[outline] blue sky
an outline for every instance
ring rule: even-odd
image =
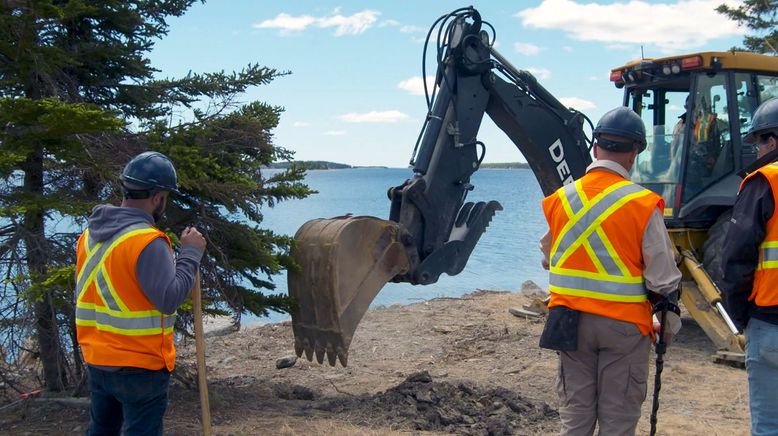
[[[296,152],[295,159],[336,161],[353,165],[406,166],[427,110],[421,86],[423,40],[431,24],[440,16],[466,4],[449,1],[280,1],[212,0],[203,4],[195,4],[184,16],[170,20],[170,35],[157,43],[151,55],[152,65],[161,70],[160,76],[179,77],[192,72],[233,71],[253,63],[292,73],[240,96],[242,101],[259,100],[286,108],[273,142]],[[620,104],[622,93],[608,81],[609,70],[641,56],[641,46],[646,57],[660,57],[696,51],[723,51],[741,43],[743,30],[713,10],[726,0],[632,1],[577,0],[493,1],[472,4],[497,29],[496,47],[515,67],[533,72],[543,86],[564,103],[582,111],[595,122],[606,111]],[[479,137],[487,146],[486,162],[525,161],[522,155],[486,116]],[[431,57],[427,65],[428,74],[436,68]]]

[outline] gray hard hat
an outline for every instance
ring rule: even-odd
[[[593,132],[593,136],[598,142],[598,147],[612,151],[626,152],[636,148],[641,152],[646,149],[646,135],[644,123],[638,114],[629,108],[622,106],[609,111],[602,116]],[[601,134],[606,134],[627,139],[627,141],[605,140],[600,139]]]
[[[178,194],[176,171],[172,162],[168,157],[158,152],[150,151],[139,154],[129,161],[125,167],[120,177],[122,181],[139,187],[143,190],[152,191],[169,191]]]
[[[751,126],[742,141],[747,144],[753,144],[757,142],[757,136],[774,131],[778,131],[778,98],[772,98],[762,103],[753,114]]]

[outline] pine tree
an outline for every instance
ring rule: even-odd
[[[776,18],[776,12],[778,12],[778,2],[771,0],[745,0],[737,7],[731,7],[724,4],[720,5],[716,10],[737,22],[739,26],[745,26],[752,33],[745,36],[743,42],[747,51],[778,55],[778,21]]]
[[[252,64],[237,72],[192,74],[180,79],[159,79],[147,56],[156,41],[168,33],[167,17],[182,16],[195,0],[0,0],[0,262],[2,278],[0,301],[0,336],[5,353],[14,358],[30,345],[25,339],[35,333],[47,390],[60,390],[78,381],[83,373],[75,333],[73,295],[74,245],[94,204],[119,201],[117,177],[126,161],[141,151],[154,150],[167,154],[176,164],[183,195],[171,197],[166,218],[159,226],[175,235],[194,222],[207,236],[209,247],[203,263],[203,293],[211,312],[265,314],[267,310],[289,311],[292,305],[287,297],[262,293],[275,288],[271,277],[290,265],[288,251],[292,239],[260,228],[262,209],[289,198],[303,198],[312,192],[301,182],[305,172],[295,167],[266,176],[261,168],[276,160],[290,160],[293,153],[272,143],[272,130],[277,126],[282,109],[257,102],[239,105],[236,98],[250,87],[263,85],[287,73]],[[193,114],[188,121],[172,124],[173,114],[186,110]]]

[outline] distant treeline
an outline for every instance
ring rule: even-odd
[[[293,161],[291,162],[275,162],[270,164],[265,168],[278,169],[285,169],[293,165],[309,170],[345,169],[358,168],[372,168],[370,167],[358,167],[340,163],[325,161]],[[518,162],[509,162],[505,163],[482,163],[480,168],[495,169],[528,169],[529,167],[528,163]],[[385,167],[373,167],[376,168],[387,168]]]
[[[519,162],[510,162],[506,163],[482,163],[480,168],[503,169],[529,169],[529,165],[527,163]]]
[[[278,169],[284,169],[289,168],[292,164],[307,170],[338,169],[343,169],[352,168],[351,165],[332,162],[324,161],[294,161],[290,162],[275,162],[268,165],[267,168]]]

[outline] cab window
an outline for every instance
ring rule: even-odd
[[[759,90],[760,97],[760,101],[763,102],[772,98],[778,97],[778,77],[773,76],[757,75],[757,82]]]
[[[689,141],[686,158],[686,170],[684,184],[684,199],[691,199],[706,187],[732,172],[734,168],[734,159],[729,126],[730,122],[727,96],[726,73],[717,73],[712,75],[699,75],[697,81],[697,88],[694,94],[694,101],[687,116]]]
[[[629,104],[642,118],[646,128],[647,140],[647,149],[638,155],[632,170],[631,179],[662,196],[668,206],[675,204],[677,189],[680,180],[681,154],[683,149],[685,130],[685,106],[687,102],[688,92],[680,92],[664,90],[639,90],[632,94]],[[670,208],[666,212],[671,213]]]

